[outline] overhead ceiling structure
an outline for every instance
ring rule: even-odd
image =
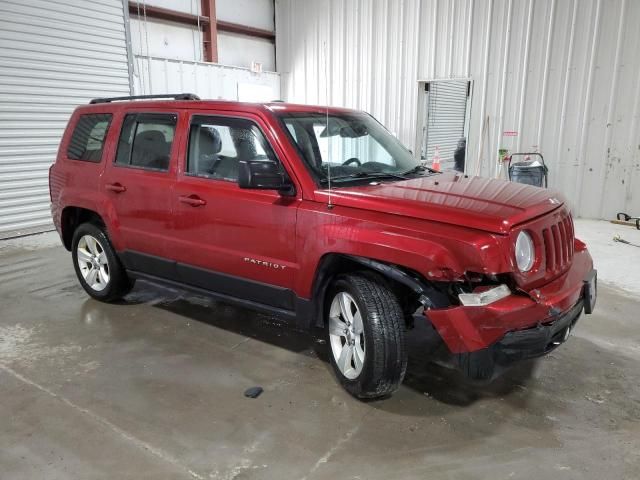
[[[204,0],[186,2],[182,0],[136,0],[127,2],[130,18],[134,89],[136,94],[158,94],[175,91],[196,93],[202,98],[248,101],[269,101],[280,98],[280,77],[275,71],[275,57],[274,6],[272,0]]]
[[[203,32],[204,61],[218,63],[217,31],[234,33],[256,38],[262,38],[275,43],[275,32],[268,30],[217,19],[216,14],[216,5],[215,0],[201,0],[201,9],[202,15],[198,15],[176,10],[150,5],[136,1],[128,1],[129,15],[145,18],[153,18],[187,25],[196,26]]]

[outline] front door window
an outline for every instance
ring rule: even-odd
[[[191,123],[189,139],[189,147],[186,172],[189,175],[236,182],[238,177],[238,170],[239,162],[243,160],[264,160],[277,161],[276,157],[259,128],[252,122],[245,119],[220,117],[194,116]]]

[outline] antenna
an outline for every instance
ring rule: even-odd
[[[327,134],[327,164],[328,186],[328,202],[327,207],[329,210],[333,209],[331,183],[331,137],[329,129],[329,96],[328,71],[329,67],[328,60],[328,55],[327,42],[326,39],[323,43],[324,45],[325,69],[325,83],[326,121],[325,130]],[[327,8],[327,38],[329,38],[330,20],[330,4]]]

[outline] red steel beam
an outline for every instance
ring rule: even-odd
[[[257,28],[234,23],[223,21],[217,20],[217,26],[218,30],[227,32],[240,34],[269,40],[273,42],[275,41],[275,33],[271,31]]]
[[[129,1],[129,13],[132,15],[139,16],[143,19],[146,14],[146,17],[186,24],[195,26],[209,24],[209,20],[208,16],[200,16],[192,14],[150,5],[146,5],[140,2],[134,1]]]
[[[206,25],[203,25],[203,39],[204,61],[218,63],[217,31],[217,24],[215,4],[215,0],[201,0],[201,9],[202,15],[207,17],[209,20]]]

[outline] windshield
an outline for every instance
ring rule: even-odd
[[[281,113],[282,121],[300,150],[306,163],[319,181],[327,182],[330,173],[332,181],[351,181],[359,179],[376,178],[403,179],[403,175],[415,171],[421,163],[392,135],[379,123],[369,115],[361,113],[350,113],[328,114],[319,113]]]

